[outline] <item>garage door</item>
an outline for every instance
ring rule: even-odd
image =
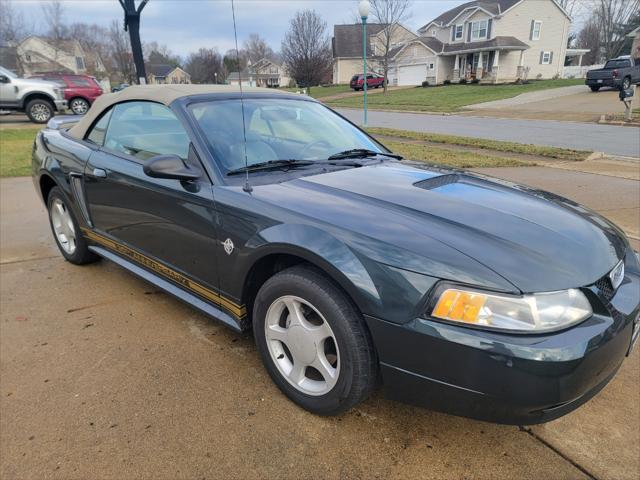
[[[398,85],[404,86],[419,85],[425,80],[426,76],[426,64],[420,65],[402,66],[398,68]]]

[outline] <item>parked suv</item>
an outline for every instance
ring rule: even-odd
[[[39,78],[60,83],[64,88],[64,97],[73,113],[77,115],[84,115],[89,109],[94,100],[104,92],[95,78],[91,76],[86,75],[68,74],[56,72],[47,72],[32,76],[31,78]]]
[[[374,74],[367,74],[367,88],[378,88],[384,85],[384,77],[380,75]],[[350,82],[350,86],[354,91],[358,91],[364,88],[363,74],[353,76]]]
[[[597,92],[602,86],[621,88],[625,90],[631,87],[631,85],[640,83],[640,64],[634,65],[634,60],[627,56],[622,56],[617,58],[608,60],[602,69],[588,70],[585,83],[590,87],[593,92]]]
[[[31,121],[37,123],[46,123],[58,111],[64,111],[67,107],[67,102],[64,98],[63,90],[59,84],[53,82],[36,79],[27,79],[21,78],[4,68],[0,67],[0,110],[9,111],[20,111],[25,112]]]

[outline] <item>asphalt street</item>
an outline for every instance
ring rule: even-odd
[[[613,381],[591,401],[567,416],[547,424],[524,429],[459,418],[386,400],[380,393],[341,416],[329,418],[314,416],[290,403],[273,384],[261,364],[251,336],[233,332],[106,260],[80,268],[64,261],[55,248],[43,206],[36,195],[30,178],[0,179],[0,479],[244,479],[265,478],[292,479],[465,479],[637,479],[640,475],[640,347],[625,361]],[[481,171],[555,191],[602,212],[627,230],[636,230],[640,204],[639,181],[539,167],[515,169],[490,169]]]
[[[589,123],[543,120],[533,120],[451,115],[441,115],[376,111],[369,110],[368,115],[368,126],[392,128],[413,131],[456,135],[522,143],[603,152],[609,154],[640,158],[640,129],[633,127],[626,127]],[[337,109],[337,111],[356,124],[361,125],[363,121],[363,111],[358,109]]]

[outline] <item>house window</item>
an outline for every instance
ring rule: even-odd
[[[457,40],[462,39],[463,37],[464,29],[464,25],[456,25],[455,28],[455,34],[454,39]]]
[[[534,21],[532,31],[531,39],[534,40],[539,40],[540,38],[541,26],[542,22],[540,21]]]
[[[76,66],[78,70],[82,70],[85,69],[84,59],[81,57],[75,57],[76,62]]]
[[[487,20],[480,20],[482,21],[472,22],[472,26],[471,35],[472,40],[483,39],[487,37],[487,32],[488,24]]]
[[[32,60],[31,55],[28,54],[26,55],[25,56],[27,62],[31,62]]]
[[[429,69],[432,70],[434,69],[434,63],[430,63],[428,66]]]
[[[437,33],[436,29],[433,29],[432,32],[432,37],[436,37]]]
[[[551,52],[545,51],[543,53],[542,51],[541,62],[543,64],[550,64],[551,62]]]

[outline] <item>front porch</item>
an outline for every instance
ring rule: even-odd
[[[453,82],[458,82],[462,79],[469,81],[478,80],[482,83],[499,83],[510,82],[518,80],[526,80],[528,72],[524,65],[524,49],[520,50],[506,50],[497,49],[493,50],[482,50],[474,52],[456,54],[453,64],[453,69],[451,77]]]

